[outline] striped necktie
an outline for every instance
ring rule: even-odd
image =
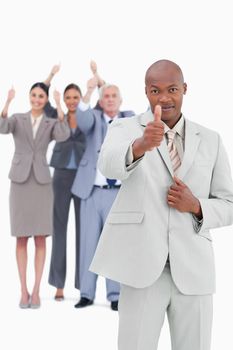
[[[165,133],[167,134],[168,142],[168,149],[172,165],[174,173],[176,174],[176,172],[180,166],[181,164],[181,162],[174,139],[176,134],[176,132],[172,130],[169,130]]]

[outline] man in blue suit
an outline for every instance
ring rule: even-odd
[[[93,304],[96,290],[97,275],[89,271],[89,267],[95,252],[105,220],[114,201],[121,184],[120,182],[113,179],[108,179],[101,174],[97,167],[98,156],[109,124],[116,118],[123,118],[132,116],[134,113],[130,111],[119,112],[122,101],[119,89],[116,85],[106,84],[99,89],[99,104],[102,110],[96,108],[92,109],[81,100],[77,110],[79,128],[86,136],[86,149],[81,160],[72,188],[72,192],[81,199],[81,207],[80,218],[81,222],[80,263],[80,291],[81,297],[79,301],[74,307],[81,308]],[[110,301],[112,310],[118,310],[119,284],[106,278],[107,299]]]

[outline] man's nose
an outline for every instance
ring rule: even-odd
[[[161,94],[161,96],[159,98],[159,102],[164,103],[168,101],[169,101],[170,97],[166,94]]]

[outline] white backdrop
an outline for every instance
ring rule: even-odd
[[[184,100],[183,113],[191,119],[220,132],[232,165],[233,159],[233,151],[231,134],[232,122],[232,68],[233,56],[231,48],[233,26],[229,0],[215,1],[204,1],[166,0],[159,2],[147,0],[140,2],[103,0],[63,1],[1,0],[0,41],[1,45],[0,72],[0,107],[4,104],[8,89],[13,84],[16,90],[16,97],[10,108],[10,113],[29,111],[28,94],[29,88],[34,82],[45,79],[54,64],[61,62],[61,70],[54,80],[53,85],[61,91],[70,82],[78,83],[84,91],[86,83],[90,76],[89,61],[93,58],[98,64],[99,72],[107,82],[113,82],[119,85],[124,99],[122,109],[132,109],[138,113],[146,110],[148,104],[144,94],[144,75],[148,66],[156,60],[166,58],[173,60],[182,67],[188,87],[188,92]],[[0,301],[0,315],[1,327],[0,348],[6,350],[16,348],[22,350],[49,348],[60,350],[68,346],[69,350],[78,349],[116,349],[117,321],[117,313],[111,312],[105,300],[104,281],[100,278],[96,301],[96,305],[85,310],[77,310],[72,307],[80,294],[73,288],[74,272],[74,217],[72,211],[69,222],[68,267],[67,283],[65,291],[66,301],[60,304],[53,301],[54,289],[47,282],[51,243],[51,239],[47,240],[48,252],[41,292],[42,298],[42,308],[36,311],[28,310],[18,310],[19,286],[15,255],[15,240],[10,237],[8,206],[9,181],[7,177],[14,148],[11,136],[0,135],[0,152],[1,160],[0,183],[0,217],[1,229],[0,252],[0,274],[1,278]],[[232,300],[233,290],[232,261],[232,227],[213,230],[217,275],[217,293],[215,297],[212,349],[233,348],[231,315],[233,314]],[[170,349],[168,326],[165,322],[160,342],[160,350]],[[29,245],[29,279],[31,288],[33,280],[33,241]],[[95,104],[96,93],[91,104]],[[50,145],[48,156],[52,153]]]

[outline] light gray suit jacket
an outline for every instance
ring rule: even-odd
[[[128,285],[138,288],[149,286],[157,280],[163,269],[169,253],[171,270],[174,281],[182,293],[190,295],[199,295],[212,293],[215,289],[215,275],[213,250],[210,229],[232,224],[233,220],[233,187],[228,160],[220,138],[217,133],[185,119],[185,142],[184,157],[177,175],[191,190],[200,201],[203,214],[203,224],[199,229],[190,213],[182,213],[175,209],[169,207],[167,203],[167,192],[173,181],[173,172],[165,138],[159,147],[145,154],[141,159],[126,167],[126,157],[134,140],[143,134],[146,124],[153,119],[153,114],[149,111],[138,116],[124,120],[118,120],[111,125],[102,148],[99,160],[99,167],[103,174],[110,178],[116,178],[122,180],[122,186],[108,216],[90,270],[96,273]]]
[[[40,125],[37,132],[35,140],[33,138],[31,121],[30,116],[30,112],[26,113],[20,114],[15,114],[11,117],[5,118],[0,117],[0,133],[5,134],[12,133],[14,138],[15,146],[15,151],[9,175],[9,178],[13,181],[19,183],[26,181],[30,173],[31,167],[33,167],[34,173],[36,178],[39,183],[43,184],[51,182],[51,177],[48,164],[46,158],[47,147],[51,140],[64,141],[69,137],[70,131],[66,121],[62,122],[44,116],[41,121]]]
[[[103,116],[103,111],[101,110],[88,108],[90,109],[83,111],[78,108],[77,111],[77,120],[78,126],[83,133],[86,137],[86,148],[82,158],[81,159],[72,188],[72,192],[78,197],[83,199],[87,199],[91,195],[94,185],[96,173],[96,167],[99,154],[100,150],[102,144],[106,133],[107,127],[106,122]],[[119,118],[131,117],[134,113],[131,111],[124,111],[119,113]]]

